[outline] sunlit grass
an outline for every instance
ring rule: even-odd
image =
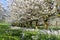
[[[0,40],[3,40],[4,39],[4,40],[60,40],[60,35],[55,35],[55,34],[48,34],[48,33],[45,33],[38,30],[38,31],[35,30],[35,31],[31,31],[31,30],[23,30],[23,29],[15,30],[16,29],[12,30],[12,29],[9,29],[9,30],[0,30]],[[1,34],[2,32],[3,34]],[[7,31],[7,34],[6,31]],[[10,34],[8,35],[8,34]],[[4,34],[4,35],[3,34]]]
[[[8,23],[3,22],[1,23],[0,24],[0,29],[6,29],[10,28],[10,24]]]

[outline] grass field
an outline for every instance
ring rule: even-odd
[[[60,40],[60,35],[50,34],[42,32],[39,30],[35,29],[34,31],[30,30],[18,29],[10,29],[10,25],[7,23],[0,23],[0,40]],[[55,29],[60,29],[58,25],[58,27],[52,26],[51,26],[47,29],[52,29],[57,30]],[[44,26],[39,26],[40,28],[38,29],[44,29]],[[27,29],[27,28],[26,27],[26,29]]]
[[[25,30],[19,29],[20,30],[13,29],[15,30],[10,29],[6,30],[7,29],[2,30],[4,29],[0,30],[0,40],[60,40],[60,35],[51,34],[45,33],[42,32],[38,30],[37,32],[37,30],[33,31],[29,30]]]

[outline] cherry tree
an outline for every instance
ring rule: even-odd
[[[57,12],[56,7],[57,5],[56,0],[13,0],[12,4],[9,6],[12,19],[21,23],[25,23],[23,22],[27,23],[25,22],[30,22],[31,26],[32,25],[32,21],[35,20],[36,20],[36,24],[37,26],[38,20],[42,19],[44,23],[43,23],[46,29],[48,28],[48,22],[49,16],[50,18],[52,14],[53,15]],[[38,27],[36,27],[36,28],[37,28]]]

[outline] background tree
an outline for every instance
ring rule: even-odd
[[[5,15],[6,17],[5,13],[6,13],[4,8],[3,8],[1,4],[0,5],[0,22],[5,22]]]

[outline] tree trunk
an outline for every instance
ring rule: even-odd
[[[45,29],[48,29],[48,16],[43,16],[43,18]]]
[[[48,29],[48,24],[45,20],[44,23],[45,29]]]
[[[30,21],[30,25],[32,28],[32,21]]]
[[[38,29],[38,21],[36,21],[36,29]]]

